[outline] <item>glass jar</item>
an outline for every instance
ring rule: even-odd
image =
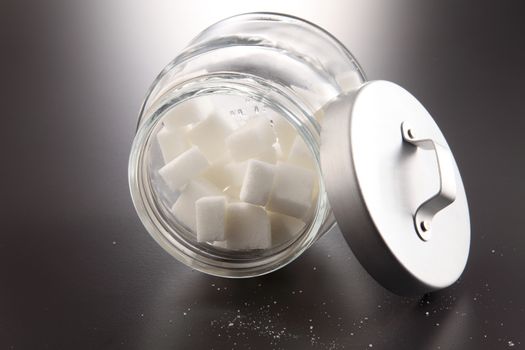
[[[181,262],[197,270],[213,275],[227,277],[252,277],[271,272],[289,264],[336,224],[325,185],[321,160],[321,127],[328,105],[339,98],[357,91],[366,81],[364,73],[348,50],[334,37],[319,27],[300,19],[278,14],[254,13],[235,16],[216,23],[197,36],[179,56],[166,66],[153,83],[141,108],[136,136],[132,147],[129,166],[129,180],[133,202],[140,218],[149,233],[163,248]],[[241,251],[233,251],[211,244],[198,242],[193,231],[173,217],[169,209],[179,194],[170,194],[158,173],[161,163],[161,154],[154,142],[167,114],[172,108],[204,99],[210,100],[222,108],[221,112],[242,125],[255,115],[269,118],[276,113],[286,120],[303,140],[313,161],[313,169],[316,174],[316,195],[304,229],[295,238],[269,249]]]
[[[349,83],[357,84],[365,80],[364,75],[349,51],[327,32],[309,23],[295,18],[273,14],[247,14],[230,18],[211,26],[194,39],[187,48],[162,71],[153,84],[147,96],[140,113],[137,135],[133,145],[130,163],[130,180],[133,199],[140,217],[150,233],[162,247],[175,257],[193,268],[210,274],[232,277],[248,277],[260,275],[277,269],[292,261],[333,226],[334,221],[321,177],[318,176],[319,195],[314,212],[307,228],[300,237],[286,246],[257,253],[226,253],[205,245],[197,245],[190,235],[181,233],[185,230],[171,220],[152,182],[156,168],[152,165],[151,144],[165,111],[171,107],[187,100],[209,95],[217,96],[224,100],[223,96],[235,96],[226,102],[231,118],[242,119],[253,113],[264,113],[265,108],[277,111],[294,125],[307,144],[315,159],[319,160],[320,127],[314,115],[324,104],[347,88]],[[316,163],[316,170],[320,175],[320,165]],[[352,77],[354,81],[346,81],[345,77]]]

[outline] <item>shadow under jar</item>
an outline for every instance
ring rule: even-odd
[[[446,287],[454,282],[464,269],[469,252],[470,232],[467,202],[459,172],[445,139],[425,108],[403,88],[385,81],[366,82],[364,73],[348,50],[329,33],[304,20],[279,14],[254,13],[235,16],[216,23],[201,33],[160,74],[152,85],[142,106],[129,164],[129,179],[133,201],[140,218],[149,233],[169,253],[190,267],[209,274],[226,277],[252,277],[271,272],[291,262],[337,223],[356,256],[373,277],[386,287],[400,294],[415,294]],[[225,230],[220,237],[203,239],[201,234],[220,231]]]

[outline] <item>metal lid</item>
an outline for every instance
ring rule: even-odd
[[[321,161],[324,180],[331,206],[340,229],[359,261],[372,276],[385,287],[399,294],[414,295],[447,287],[457,280],[465,267],[468,256],[470,243],[470,223],[466,196],[460,174],[455,161],[444,137],[427,110],[408,92],[396,84],[385,81],[374,81],[363,84],[359,89],[340,96],[326,107],[321,136]]]

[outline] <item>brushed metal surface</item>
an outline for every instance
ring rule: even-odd
[[[390,290],[406,295],[415,295],[450,286],[458,279],[464,269],[468,257],[470,242],[470,222],[466,196],[460,173],[454,161],[444,136],[428,112],[414,96],[396,84],[385,81],[369,81],[357,90],[341,96],[326,108],[322,125],[321,158],[324,179],[330,203],[339,227],[356,257],[375,279]],[[441,174],[436,157],[430,152],[422,152],[406,141],[401,130],[404,123],[410,124],[414,131],[443,146],[440,165],[450,179],[444,181],[449,193],[452,188],[456,199],[438,213],[432,222],[433,239],[422,240],[413,222],[423,203],[427,203],[428,198],[439,198],[442,185]],[[448,165],[444,159],[450,154]]]

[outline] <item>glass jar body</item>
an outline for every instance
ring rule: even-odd
[[[154,82],[144,102],[140,113],[137,133],[132,148],[129,171],[131,192],[136,209],[147,230],[162,247],[179,260],[196,269],[210,274],[228,277],[251,277],[270,272],[286,265],[297,257],[335,224],[324,188],[320,166],[320,121],[323,116],[322,107],[338,95],[364,82],[364,75],[355,60],[343,45],[323,30],[307,22],[291,17],[273,14],[247,14],[230,18],[211,26],[194,39],[187,48],[164,69]],[[230,254],[218,251],[205,245],[200,245],[184,236],[181,228],[167,218],[155,187],[155,179],[152,175],[152,140],[167,110],[173,106],[201,97],[211,97],[220,102],[225,101],[225,112],[232,118],[243,122],[255,114],[270,110],[278,113],[286,119],[303,139],[312,157],[318,180],[317,186],[318,194],[311,218],[302,234],[289,244],[262,252],[251,252]]]

